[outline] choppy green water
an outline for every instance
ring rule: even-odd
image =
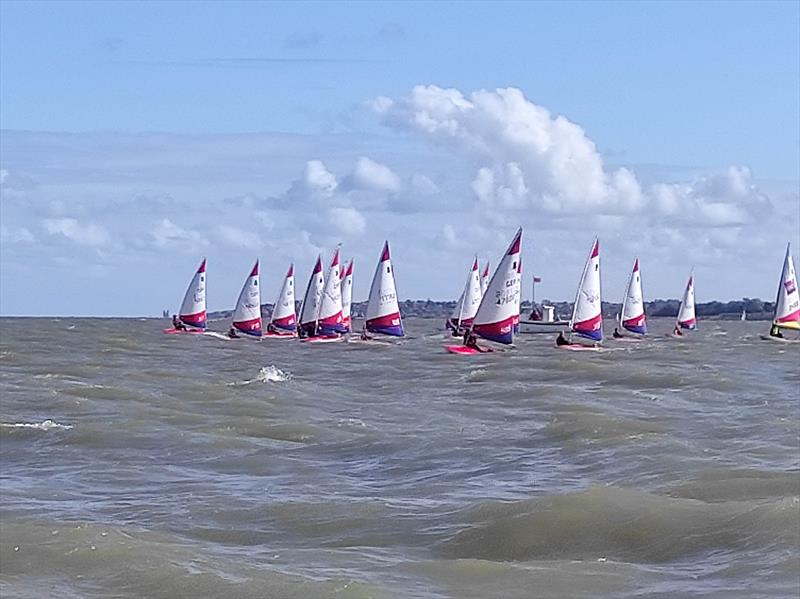
[[[3,597],[536,597],[796,597],[800,591],[800,346],[759,341],[764,323],[738,322],[701,323],[702,329],[684,341],[665,338],[670,322],[652,323],[656,333],[648,341],[607,343],[614,350],[596,354],[555,350],[546,336],[522,336],[516,350],[503,354],[467,356],[445,355],[438,321],[408,321],[410,337],[398,346],[324,345],[161,335],[158,320],[0,319],[0,454],[3,485],[0,524],[0,592]]]

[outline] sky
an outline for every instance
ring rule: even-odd
[[[800,248],[800,2],[746,2],[398,2],[0,2],[0,315],[159,315],[162,309],[176,310],[201,257],[208,257],[208,309],[231,309],[255,259],[261,259],[263,302],[271,302],[290,261],[302,291],[318,252],[328,261],[336,244],[355,261],[354,301],[365,300],[383,239],[390,239],[400,298],[456,300],[475,254],[495,266],[518,226],[523,226],[524,282],[541,275],[536,299],[571,300],[594,236],[600,238],[603,300],[619,302],[635,255],[640,258],[646,299],[679,297],[691,268],[695,270],[698,302],[774,296],[787,241]]]

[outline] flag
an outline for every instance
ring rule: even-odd
[[[541,278],[541,277],[534,276],[533,278],[533,282],[536,283],[540,283],[542,279]]]

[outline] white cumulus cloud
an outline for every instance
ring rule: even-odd
[[[52,218],[44,219],[43,223],[46,230],[49,234],[62,236],[80,245],[99,247],[109,245],[111,240],[109,233],[103,226],[92,223],[82,224],[76,219],[67,217],[62,218]]]

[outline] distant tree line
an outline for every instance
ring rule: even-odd
[[[744,309],[749,320],[771,320],[774,310],[774,302],[765,302],[759,299],[744,298],[727,302],[714,301],[695,304],[698,317],[729,319],[739,318]],[[456,301],[436,301],[428,300],[407,300],[400,302],[401,313],[407,317],[434,318],[447,318],[456,305]],[[656,300],[644,303],[646,312],[650,317],[676,317],[680,304],[679,299]],[[553,302],[544,299],[544,304],[555,306],[557,314],[568,319],[572,311],[572,302]],[[614,318],[621,310],[621,303],[602,302],[603,317]],[[365,317],[367,302],[353,302],[352,307],[353,317]],[[211,312],[208,318],[217,319],[231,318],[233,310]],[[267,318],[272,314],[273,304],[262,304],[261,308],[262,316]],[[524,319],[529,315],[531,306],[529,301],[522,301],[521,313]]]

